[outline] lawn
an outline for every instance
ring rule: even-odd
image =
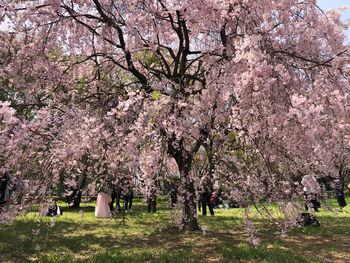
[[[214,217],[207,217],[199,216],[199,223],[207,227],[205,236],[202,231],[186,233],[180,232],[173,222],[169,217],[169,210],[163,201],[158,204],[158,211],[155,215],[146,213],[146,205],[140,201],[136,201],[132,213],[126,214],[124,224],[121,215],[113,219],[99,219],[94,217],[94,203],[89,203],[82,207],[84,214],[80,214],[78,210],[70,210],[66,208],[62,216],[58,218],[54,226],[50,226],[51,218],[45,217],[39,227],[38,214],[33,213],[6,226],[0,226],[0,262],[153,262],[350,262],[350,206],[345,208],[343,213],[336,214],[323,210],[317,215],[322,227],[311,226],[295,229],[288,233],[287,237],[282,238],[280,233],[272,226],[267,226],[258,220],[259,236],[262,240],[260,248],[256,249],[248,243],[248,236],[243,225],[243,209],[216,209]],[[331,200],[332,207],[336,207],[336,202]],[[350,204],[350,197],[346,200]]]

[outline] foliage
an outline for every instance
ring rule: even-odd
[[[11,170],[24,179],[28,192],[12,210],[1,214],[2,221],[25,209],[22,204],[46,201],[52,188],[59,182],[59,175],[64,170],[66,184],[76,189],[79,174],[87,175],[87,191],[94,192],[96,179],[106,174],[121,177],[121,168],[145,183],[144,194],[155,185],[157,176],[169,169],[180,175],[183,219],[178,226],[190,230],[198,230],[196,203],[198,196],[198,175],[193,162],[203,150],[210,177],[215,173],[224,174],[227,187],[237,200],[279,202],[287,215],[292,214],[292,207],[303,194],[302,176],[308,174],[319,178],[330,175],[337,176],[337,165],[348,158],[349,120],[348,116],[349,72],[348,46],[344,44],[344,25],[335,11],[323,13],[316,5],[316,1],[225,0],[181,1],[168,0],[120,1],[111,2],[106,0],[78,1],[59,0],[33,1],[1,1],[0,18],[11,21],[8,30],[1,33],[0,68],[1,87],[11,102],[1,101],[0,110],[2,122],[0,140],[1,171]],[[36,175],[35,180],[27,175]]]

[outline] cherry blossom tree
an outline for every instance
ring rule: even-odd
[[[44,195],[58,181],[60,172],[65,171],[67,175],[83,169],[88,178],[95,178],[105,173],[115,173],[120,165],[139,168],[138,176],[148,181],[163,170],[169,157],[176,162],[181,179],[182,220],[181,227],[187,230],[199,229],[196,210],[198,180],[193,163],[200,149],[204,149],[210,167],[208,172],[224,174],[231,192],[241,199],[279,201],[282,208],[302,195],[301,176],[309,173],[318,177],[336,173],[336,166],[341,157],[347,156],[348,130],[349,55],[343,31],[346,26],[335,11],[323,12],[317,6],[315,0],[289,0],[279,1],[257,0],[191,0],[137,0],[119,1],[97,0],[85,1],[52,0],[20,1],[2,0],[0,17],[9,29],[1,40],[1,89],[15,89],[1,105],[1,140],[8,143],[1,145],[2,170],[16,170],[24,175],[33,174],[41,183],[34,189]]]

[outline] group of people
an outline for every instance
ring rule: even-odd
[[[134,185],[131,176],[127,176],[116,185],[112,180],[106,176],[101,181],[97,198],[95,212],[95,217],[111,217],[113,210],[117,213],[121,211],[120,201],[124,198],[124,211],[128,213],[132,212],[132,208],[134,196]],[[222,201],[222,190],[219,186],[214,192],[214,184],[211,177],[207,173],[203,173],[199,185],[199,201],[198,203],[199,211],[202,211],[203,216],[207,216],[207,206],[211,215],[214,216],[214,208],[218,208]],[[321,205],[319,195],[321,189],[316,178],[311,175],[306,175],[302,178],[302,182],[305,199],[305,211],[312,209],[318,212]],[[12,177],[11,173],[5,172],[0,178],[0,213],[5,206],[11,203],[11,197],[18,196],[11,193],[16,192],[20,193],[24,183],[17,179]],[[339,205],[338,212],[342,212],[344,207],[347,206],[344,194],[344,182],[338,179],[334,180],[334,193]],[[149,186],[147,198],[149,213],[156,213],[156,208],[157,196],[159,185],[153,184]],[[178,181],[174,180],[170,182],[170,188],[169,195],[171,199],[171,205],[174,207],[177,202],[179,188]],[[242,207],[234,199],[229,200],[229,207]],[[57,206],[52,208],[48,214],[56,214]],[[114,201],[117,204],[114,210]],[[348,186],[350,192],[350,183]]]
[[[318,184],[317,180],[314,176],[310,175],[306,175],[302,178],[302,182],[305,199],[305,210],[309,212],[309,209],[314,209],[315,212],[319,212],[319,209],[321,206],[319,195],[321,191],[320,185]],[[343,212],[343,208],[348,205],[347,204],[345,199],[344,190],[344,182],[340,179],[338,178],[333,181],[333,187],[334,193],[338,203],[339,207],[336,211],[341,212]],[[350,184],[347,186],[349,190],[350,192]]]
[[[198,203],[199,211],[203,210],[202,211],[203,215],[206,216],[207,214],[207,206],[209,209],[209,211],[212,216],[214,216],[214,212],[213,208],[215,204],[215,201],[213,200],[213,184],[210,177],[205,172],[201,178],[199,188],[199,193],[200,195]],[[170,183],[170,190],[169,195],[171,199],[171,204],[173,208],[177,202],[177,197],[179,188],[178,185],[178,181],[174,180],[173,179]],[[217,199],[214,198],[218,203],[219,201],[219,196],[217,195]],[[221,191],[220,191],[220,195],[221,195]],[[215,193],[219,193],[219,192],[215,192]]]
[[[199,212],[202,212],[202,215],[205,216],[207,215],[207,208],[208,208],[210,215],[214,217],[215,211],[214,213],[214,208],[219,208],[222,204],[224,207],[224,202],[222,196],[222,188],[218,184],[216,187],[213,178],[205,172],[201,176],[200,180],[198,192],[199,192],[198,207]],[[171,204],[173,208],[177,202],[177,196],[179,187],[178,186],[178,181],[173,179],[170,183],[170,188],[169,195],[171,199]],[[228,198],[226,206],[232,208],[244,207],[244,204],[240,204],[233,199],[235,198]]]
[[[210,178],[205,172],[201,178],[199,190],[200,194],[199,203],[198,202],[199,212],[202,208],[202,213],[205,217],[207,214],[207,206],[211,215],[214,216],[214,212],[213,208],[218,208],[220,204],[224,204],[221,197],[222,193],[222,189],[219,187],[214,192],[213,188],[213,184]],[[321,205],[319,194],[317,194],[321,192],[321,188],[317,181],[315,177],[311,175],[306,175],[302,178],[302,182],[305,199],[305,210],[308,211],[313,208],[315,212],[318,212]],[[344,191],[344,182],[338,178],[333,181],[333,190],[339,206],[336,210],[339,212],[343,212],[343,208],[347,205],[345,198]],[[228,207],[235,208],[241,207],[245,207],[247,204],[239,204],[233,199],[229,198],[229,202]],[[350,193],[350,184],[349,183],[347,187]]]
[[[213,191],[213,184],[211,180],[211,179],[207,173],[204,173],[200,181],[199,189],[200,193],[200,197],[198,207],[199,205],[199,212],[201,207],[202,209],[202,215],[205,216],[207,215],[207,206],[208,206],[211,216],[214,216],[213,204],[211,201],[211,199]]]
[[[127,177],[123,186],[118,185],[114,185],[109,178],[103,177],[103,180],[100,185],[100,189],[97,197],[95,211],[95,216],[104,218],[112,216],[113,206],[116,201],[116,208],[115,210],[117,213],[121,211],[120,201],[123,196],[124,201],[124,211],[127,213],[132,211],[132,207],[134,196],[133,185],[131,177]]]
[[[134,196],[132,178],[128,177],[122,184],[114,185],[109,179],[104,177],[98,193],[95,210],[95,216],[105,218],[112,217],[112,211],[121,212],[120,200],[124,198],[124,209],[125,213],[132,212],[132,208]],[[211,216],[214,216],[214,208],[219,208],[219,205],[223,205],[222,194],[222,189],[219,187],[214,191],[214,184],[211,177],[206,173],[204,173],[200,180],[199,189],[199,194],[198,207],[203,216],[207,216],[207,206]],[[303,189],[305,198],[305,210],[307,211],[313,208],[317,213],[321,205],[319,198],[320,186],[314,176],[309,175],[305,175],[302,180]],[[148,213],[156,213],[156,204],[158,191],[158,187],[155,184],[148,187],[147,204],[148,202]],[[340,181],[335,180],[334,191],[340,208],[336,210],[342,212],[346,204],[343,188],[343,186]],[[178,198],[179,186],[179,182],[175,180],[171,180],[169,186],[170,190],[169,195],[172,207],[175,207]],[[232,198],[228,198],[227,207],[234,208],[243,207],[247,204],[240,204]],[[7,198],[6,192],[2,186],[0,196],[0,201]],[[114,201],[117,204],[114,211]],[[350,192],[350,183],[348,186]]]

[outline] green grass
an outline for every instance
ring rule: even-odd
[[[133,207],[134,212],[126,215],[124,225],[121,215],[113,219],[100,219],[94,217],[94,204],[90,203],[83,207],[84,214],[82,217],[77,210],[64,209],[63,216],[57,218],[56,226],[50,227],[50,218],[46,217],[41,220],[37,213],[32,213],[6,226],[0,225],[0,262],[350,262],[350,206],[345,208],[343,212],[336,215],[331,212],[322,210],[317,215],[322,227],[309,226],[292,230],[284,239],[272,224],[263,224],[263,220],[257,218],[258,234],[262,241],[261,246],[257,249],[250,245],[247,234],[243,225],[243,209],[216,209],[215,217],[207,217],[199,216],[199,222],[208,228],[205,235],[200,231],[181,233],[169,217],[169,210],[163,201],[158,204],[158,211],[155,215],[146,213],[146,205],[139,200]],[[33,235],[33,230],[41,229],[37,235]],[[331,205],[336,208],[336,202],[331,199]]]

